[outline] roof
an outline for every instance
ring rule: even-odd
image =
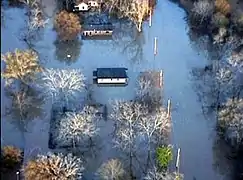
[[[87,24],[83,26],[83,29],[86,30],[111,30],[112,32],[113,28],[113,27],[111,23],[106,23],[102,24],[98,23],[93,23],[91,24]]]
[[[127,78],[127,74],[126,72],[127,68],[97,68],[97,78]]]

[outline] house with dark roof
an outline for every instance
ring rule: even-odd
[[[95,80],[97,84],[126,84],[128,83],[127,68],[97,68],[97,70],[93,72],[93,75]]]
[[[82,35],[85,36],[111,36],[113,32],[113,27],[111,23],[93,23],[91,24],[85,24],[83,27]]]

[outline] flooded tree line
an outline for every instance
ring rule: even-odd
[[[11,2],[15,5],[23,2],[27,9],[28,23],[23,39],[29,48],[25,50],[16,49],[15,51],[2,54],[1,58],[4,63],[4,68],[1,74],[5,82],[5,92],[10,104],[7,108],[7,115],[20,130],[23,134],[30,129],[29,125],[31,120],[46,118],[45,104],[52,103],[52,119],[56,118],[55,123],[50,129],[56,146],[49,154],[39,154],[22,165],[17,175],[21,175],[26,179],[46,180],[53,179],[83,179],[89,170],[96,179],[142,179],[146,180],[159,179],[182,179],[183,177],[179,172],[170,172],[168,167],[173,158],[173,150],[168,140],[170,135],[172,123],[170,114],[162,102],[161,90],[155,89],[151,80],[140,78],[137,83],[136,98],[129,101],[121,100],[112,100],[110,104],[111,108],[106,122],[99,112],[98,105],[92,97],[92,89],[81,69],[58,69],[46,68],[42,59],[34,43],[36,34],[40,33],[47,23],[39,1]],[[80,17],[73,13],[61,10],[54,18],[54,28],[57,33],[58,46],[65,46],[69,43],[73,45],[77,40],[82,27],[79,21]],[[109,12],[114,11],[121,18],[127,18],[134,23],[138,31],[142,31],[142,24],[151,9],[149,1],[138,1],[132,0],[125,3],[118,1],[108,1]],[[25,153],[12,146],[4,146],[1,157],[4,162],[3,171],[14,169],[21,164]],[[113,158],[105,159],[95,173],[86,166],[93,166],[89,161],[100,153],[99,142],[107,140],[106,144],[115,149],[117,155]],[[104,124],[109,121],[112,125],[112,130],[107,139],[102,139],[100,132],[105,130]],[[63,51],[58,51],[58,55],[62,56]]]

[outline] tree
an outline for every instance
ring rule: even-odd
[[[127,18],[133,22],[136,26],[138,31],[141,32],[142,30],[142,23],[144,19],[148,14],[150,9],[149,4],[149,2],[145,0],[126,0],[122,1],[118,0],[107,0],[107,2],[106,2],[109,9],[109,12],[114,12],[120,18],[126,17]]]
[[[10,97],[11,97],[12,102],[11,106],[7,108],[7,115],[11,115],[13,122],[16,123],[21,130],[25,131],[27,127],[28,122],[36,118],[37,117],[42,117],[43,113],[43,108],[42,106],[44,102],[44,99],[41,93],[34,89],[28,86],[26,87],[25,85],[25,89],[22,88],[21,90],[16,92],[12,90],[8,89],[5,94]]]
[[[78,69],[47,69],[42,73],[42,77],[40,81],[40,85],[43,89],[48,94],[51,96],[54,102],[59,102],[64,103],[65,106],[71,98],[75,99],[75,98],[79,92],[80,92],[84,89],[85,85],[85,78],[81,71]]]
[[[211,17],[214,11],[214,7],[212,3],[207,0],[201,0],[203,1],[198,1],[193,4],[193,8],[192,11],[193,15],[197,18],[199,18],[201,23],[200,24],[205,20],[206,20],[206,19]]]
[[[25,179],[28,180],[51,180],[49,179],[56,180],[74,180],[82,178],[82,173],[84,169],[83,167],[83,163],[80,158],[76,157],[71,154],[64,155],[60,153],[57,154],[49,153],[46,155],[38,155],[36,159],[28,161],[26,165],[23,169]]]
[[[42,70],[41,66],[39,65],[38,58],[37,54],[34,51],[30,50],[20,50],[16,49],[15,52],[9,52],[4,55],[1,56],[2,59],[6,64],[4,71],[0,74],[6,79],[7,85],[11,84],[14,80],[19,80],[24,83],[27,83],[33,80],[34,80],[36,73],[41,72]]]
[[[172,147],[170,146],[161,146],[163,147],[158,147],[156,151],[157,158],[159,167],[163,169],[161,170],[167,170],[169,164],[173,157]]]
[[[1,164],[2,168],[7,169],[12,169],[22,161],[22,151],[19,149],[13,146],[5,146],[2,148],[1,157]]]
[[[138,135],[139,137],[139,133],[137,124],[141,116],[142,116],[147,112],[145,108],[143,108],[141,104],[132,101],[128,102],[124,101],[114,101],[113,106],[113,110],[111,116],[115,121],[116,130],[115,137],[115,146],[121,148],[121,149],[126,151],[129,155],[129,164],[130,176],[133,177],[132,167],[133,161],[133,157],[135,153],[136,149],[136,140]]]
[[[220,127],[224,134],[226,139],[229,140],[230,144],[231,145],[237,147],[242,143],[243,137],[243,99],[228,99],[226,103],[224,104],[223,108],[219,111],[218,122],[219,127]]]
[[[59,61],[63,62],[63,61],[69,64],[70,64],[77,61],[79,58],[80,53],[81,49],[82,42],[78,39],[73,39],[75,40],[65,42],[63,41],[56,40],[54,43],[54,44],[56,48],[56,57]]]
[[[149,9],[149,4],[147,0],[134,0],[132,4],[132,11],[127,15],[135,24],[139,32],[143,31],[142,30],[142,25],[144,18],[148,15],[150,8]]]
[[[159,171],[156,167],[152,167],[154,168],[150,169],[144,179],[145,180],[183,180],[183,175],[181,174],[179,174],[175,172],[172,173],[166,172],[167,173]]]
[[[147,165],[149,165],[151,154],[152,146],[161,143],[161,138],[163,140],[165,140],[165,137],[167,137],[169,132],[170,132],[171,123],[170,119],[167,115],[166,109],[160,108],[157,112],[150,114],[146,116],[142,116],[140,120],[138,122],[138,128],[141,136],[144,137],[146,143],[148,148],[147,159]],[[164,142],[162,140],[162,142],[163,144]]]
[[[76,38],[80,32],[81,30],[81,26],[79,21],[80,21],[78,16],[72,13],[68,13],[67,11],[62,11],[56,15],[54,22],[54,26],[61,40],[72,40]]]
[[[126,173],[121,162],[117,159],[112,159],[102,164],[98,171],[98,174],[102,180],[120,180],[124,179],[124,177]]]
[[[83,145],[85,141],[89,140],[96,135],[99,129],[98,129],[94,121],[96,116],[95,117],[96,110],[93,108],[89,106],[85,106],[83,110],[79,113],[71,112],[66,112],[64,116],[60,120],[60,122],[57,126],[55,130],[53,135],[56,142],[57,142],[58,146],[71,146],[75,147],[77,143],[79,146],[81,141]]]

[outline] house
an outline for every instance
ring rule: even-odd
[[[93,72],[93,77],[94,75],[97,84],[126,84],[128,83],[127,68],[97,68],[97,70]]]
[[[82,2],[77,5],[75,5],[73,11],[76,12],[84,12],[89,11],[90,7],[89,5],[83,2]]]
[[[113,32],[113,27],[111,23],[105,23],[101,24],[100,23],[96,24],[88,24],[83,26],[83,28],[82,35],[85,36],[111,36]]]
[[[97,8],[99,7],[99,3],[96,1],[88,1],[88,4],[90,7]]]

